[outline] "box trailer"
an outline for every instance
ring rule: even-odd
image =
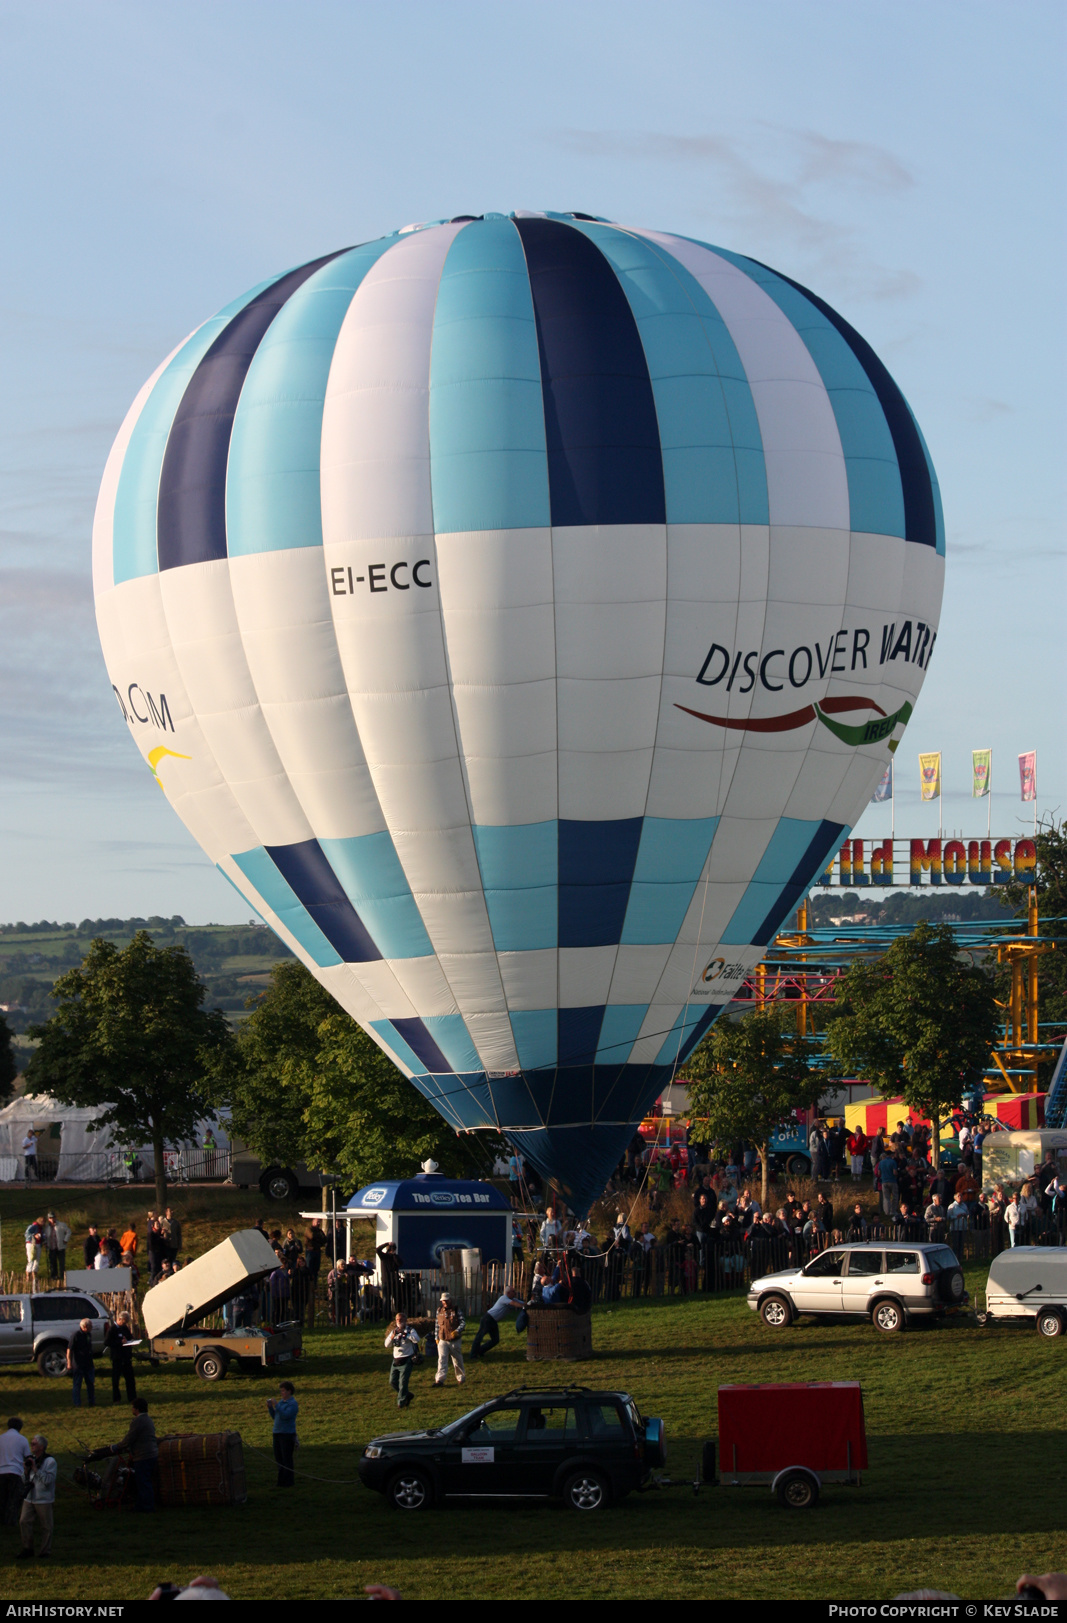
[[[813,1508],[823,1483],[861,1484],[861,1471],[867,1467],[867,1449],[861,1388],[858,1382],[797,1382],[722,1386],[718,1392],[720,1483],[735,1486],[766,1484],[787,1508]]]
[[[142,1317],[148,1342],[148,1356],[155,1362],[190,1360],[203,1380],[222,1380],[233,1362],[246,1369],[282,1365],[302,1355],[302,1330],[294,1323],[226,1331],[200,1329],[201,1322],[242,1291],[262,1281],[279,1266],[276,1254],[259,1230],[251,1229],[235,1234],[148,1291],[142,1305]]]

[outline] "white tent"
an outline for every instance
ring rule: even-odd
[[[48,1096],[27,1095],[14,1100],[0,1112],[0,1182],[21,1181],[25,1175],[21,1145],[29,1127],[46,1130],[38,1142],[38,1158],[47,1160],[51,1129],[59,1127],[57,1182],[103,1182],[122,1174],[127,1146],[118,1139],[110,1127],[92,1128],[104,1113],[103,1107],[79,1107],[63,1105]],[[153,1164],[152,1146],[138,1146],[136,1152],[149,1172]],[[227,1146],[227,1135],[221,1126],[214,1126],[214,1135],[221,1150]],[[198,1124],[199,1142],[208,1123]]]

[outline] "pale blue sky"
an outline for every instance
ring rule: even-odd
[[[513,208],[574,209],[693,235],[763,259],[822,294],[873,343],[910,400],[931,448],[943,492],[950,555],[939,647],[898,759],[897,833],[936,833],[936,808],[919,807],[917,751],[944,750],[946,826],[984,832],[985,808],[969,802],[971,747],[994,747],[994,830],[1021,832],[1016,754],[1038,749],[1039,810],[1067,809],[1061,712],[1064,683],[1064,65],[1067,10],[1060,0],[975,5],[964,0],[554,0],[381,4],[307,0],[0,2],[0,374],[0,641],[3,868],[0,920],[180,912],[191,921],[243,918],[246,910],[169,810],[128,739],[107,684],[92,613],[88,544],[96,489],[112,436],[141,382],[186,332],[246,288],[291,264],[419,219]],[[872,808],[856,832],[888,833],[888,808]]]

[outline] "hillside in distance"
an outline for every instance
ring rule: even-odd
[[[149,932],[157,946],[185,946],[208,989],[207,1006],[222,1008],[233,1023],[246,1015],[246,1001],[266,986],[273,964],[292,955],[271,930],[257,920],[244,925],[187,925],[180,916],[166,917],[82,920],[80,924],[49,922],[0,924],[0,1000],[8,1025],[17,1034],[25,1033],[28,1026],[47,1019],[53,1009],[50,993],[56,977],[80,964],[91,941],[99,936],[122,949],[139,929]]]

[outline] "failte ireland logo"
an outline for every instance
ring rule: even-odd
[[[856,696],[824,699],[783,715],[763,718],[730,718],[713,716],[680,704],[675,707],[710,724],[730,730],[764,733],[778,733],[797,729],[817,720],[843,742],[854,747],[864,744],[878,743],[889,737],[898,725],[906,725],[914,707],[907,701],[895,712],[888,714],[870,698]],[[848,725],[833,718],[839,715],[859,710],[873,710],[879,719]],[[895,753],[898,741],[892,739],[888,747]]]
[[[936,640],[936,631],[924,622],[908,620],[882,624],[880,639],[874,627],[843,627],[828,637],[825,647],[819,640],[790,649],[775,648],[764,654],[761,649],[732,648],[713,642],[694,680],[702,687],[723,687],[723,692],[744,695],[759,687],[773,693],[802,689],[812,682],[899,662],[926,668]],[[730,718],[676,703],[675,707],[710,725],[741,732],[777,733],[800,729],[816,720],[849,747],[879,743],[889,738],[889,751],[894,752],[898,743],[890,738],[895,729],[907,725],[914,707],[907,701],[889,715],[870,697],[855,695],[814,700],[779,715],[759,718]],[[874,712],[874,717],[855,724],[837,718],[860,710]]]

